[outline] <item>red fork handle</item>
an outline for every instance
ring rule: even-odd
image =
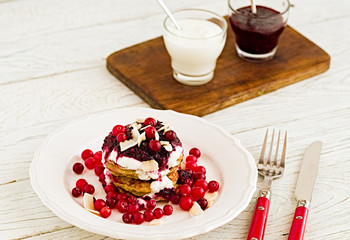
[[[302,240],[304,236],[305,229],[308,213],[309,211],[307,207],[302,206],[298,206],[295,211],[295,212],[289,235],[288,240]]]
[[[265,193],[266,197],[259,197],[257,200],[255,209],[248,235],[247,240],[263,240],[264,238],[265,229],[267,220],[270,202],[269,197],[269,193]]]

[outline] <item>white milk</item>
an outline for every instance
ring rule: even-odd
[[[165,45],[171,57],[172,63],[172,68],[182,74],[193,76],[198,76],[207,74],[214,71],[217,59],[221,52],[224,46],[226,38],[226,32],[216,24],[205,20],[191,19],[181,19],[177,21],[181,27],[181,30],[176,29],[173,25],[168,26],[169,32],[164,33],[164,39]]]

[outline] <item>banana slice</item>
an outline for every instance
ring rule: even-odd
[[[94,202],[93,195],[86,193],[85,193],[83,197],[83,202],[84,208],[90,212],[91,212],[97,215],[100,215],[99,212],[94,209]]]
[[[196,202],[195,202],[189,211],[189,212],[191,216],[195,216],[203,214],[204,212],[201,208],[199,204]]]
[[[166,151],[171,152],[173,149],[172,145],[167,141],[160,141],[160,144],[164,147]]]
[[[207,201],[208,203],[208,207],[212,206],[217,199],[218,197],[218,192],[214,192],[212,193],[206,192],[204,197]]]
[[[158,163],[154,160],[151,160],[147,161],[143,161],[142,164],[142,170],[146,172],[155,171],[157,171],[159,167]]]
[[[163,222],[159,219],[155,219],[151,221],[150,220],[149,225],[154,225],[152,226],[157,225],[161,225],[162,223]]]

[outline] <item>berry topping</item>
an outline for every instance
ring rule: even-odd
[[[189,154],[192,155],[193,155],[198,158],[201,156],[201,153],[199,149],[197,148],[192,148],[191,150],[190,148]]]
[[[127,212],[129,204],[127,201],[123,200],[119,200],[116,206],[119,212],[123,213]]]
[[[78,162],[74,164],[73,167],[73,171],[77,174],[81,174],[83,172],[84,168],[83,164]]]
[[[165,138],[169,141],[173,141],[175,140],[177,136],[175,132],[172,130],[170,130],[165,133]]]
[[[208,205],[208,201],[204,198],[201,198],[197,200],[197,202],[200,206],[202,210],[205,210],[206,209]]]
[[[157,131],[155,127],[151,126],[150,126],[146,128],[145,131],[145,132],[147,139],[154,139],[155,137],[155,135]]]
[[[197,200],[204,197],[205,193],[206,192],[202,189],[204,188],[198,187],[194,187],[191,192],[191,195],[194,201],[198,201]]]
[[[80,196],[82,194],[82,190],[78,187],[76,187],[72,189],[72,193],[73,197],[77,197],[76,198]]]
[[[173,212],[173,207],[170,205],[168,204],[163,207],[163,211],[165,215],[171,215]]]
[[[179,207],[183,210],[187,211],[192,207],[193,203],[193,201],[191,197],[187,196],[183,196],[182,198],[181,196],[179,203]]]
[[[146,118],[144,122],[144,124],[145,126],[150,125],[155,127],[157,123],[157,121],[153,118],[149,118],[151,117],[147,118]]]
[[[186,163],[191,162],[197,163],[197,157],[193,155],[190,155],[186,157]]]
[[[123,142],[127,140],[127,135],[124,133],[119,133],[117,136],[117,141],[119,142]]]
[[[162,209],[160,208],[156,208],[156,210],[155,208],[153,212],[155,219],[159,219],[163,217],[164,213]]]
[[[146,210],[144,213],[144,219],[149,222],[153,220],[154,219],[154,215],[152,211],[150,210]]]
[[[112,209],[115,208],[118,202],[116,199],[117,198],[111,197],[107,197],[106,201],[106,205],[110,208]],[[112,193],[114,192],[109,192]]]
[[[208,187],[208,183],[204,180],[202,179],[197,180],[194,184],[194,187],[200,187],[205,191],[207,191]]]
[[[86,159],[85,162],[85,166],[89,169],[91,170],[92,169],[95,167],[96,163],[95,159],[92,157],[90,157]]]
[[[93,156],[93,151],[89,149],[85,149],[81,154],[81,158],[84,160],[86,160],[88,158]]]
[[[126,214],[123,214],[122,218],[123,222],[128,223],[132,223],[133,219],[133,214],[129,213],[124,213]]]
[[[219,183],[217,181],[213,180],[208,183],[208,188],[209,192],[216,192],[219,188]]]
[[[101,199],[97,199],[94,203],[94,206],[95,210],[99,211],[104,207],[106,206],[106,202],[105,201]]]
[[[111,209],[109,207],[105,206],[106,207],[102,207],[102,209],[100,211],[100,215],[104,218],[108,218],[111,214]]]
[[[178,183],[181,184],[185,184],[186,179],[187,180],[191,180],[192,178],[192,170],[188,169],[184,170],[178,170],[179,177],[178,179]]]
[[[77,179],[76,186],[77,187],[81,189],[85,189],[83,188],[88,184],[86,180],[84,179],[79,179],[78,181]]]
[[[112,132],[112,133],[114,136],[118,136],[118,134],[122,133],[126,133],[126,128],[122,125],[117,125],[113,127]]]
[[[171,203],[176,204],[178,204],[180,200],[180,196],[178,195],[172,195],[170,198]]]
[[[96,176],[100,176],[104,171],[104,169],[105,169],[103,165],[99,165],[95,166],[95,169],[94,169]]]
[[[154,152],[159,152],[161,149],[161,145],[159,141],[157,140],[151,140],[149,143],[149,149]]]
[[[179,193],[183,196],[186,196],[191,194],[191,187],[189,185],[185,184],[183,185],[181,185],[179,189]]]
[[[89,184],[85,185],[84,189],[83,187],[84,193],[93,194],[95,191],[95,189],[93,185]]]

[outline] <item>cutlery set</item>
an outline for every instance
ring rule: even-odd
[[[256,204],[250,228],[248,233],[247,240],[263,240],[268,214],[270,202],[272,180],[282,176],[285,168],[285,164],[287,141],[287,132],[285,130],[281,157],[278,160],[279,147],[281,139],[281,130],[278,131],[276,145],[274,142],[275,134],[275,130],[273,130],[268,156],[269,157],[265,158],[265,151],[267,147],[268,130],[267,129],[265,136],[261,152],[257,166],[258,173],[264,177],[264,179]],[[305,152],[295,191],[295,197],[297,201],[297,205],[293,219],[289,235],[287,240],[303,240],[305,229],[313,189],[317,174],[322,144],[322,141],[315,141],[308,146]],[[272,156],[274,145],[275,145],[275,150],[274,159]]]

